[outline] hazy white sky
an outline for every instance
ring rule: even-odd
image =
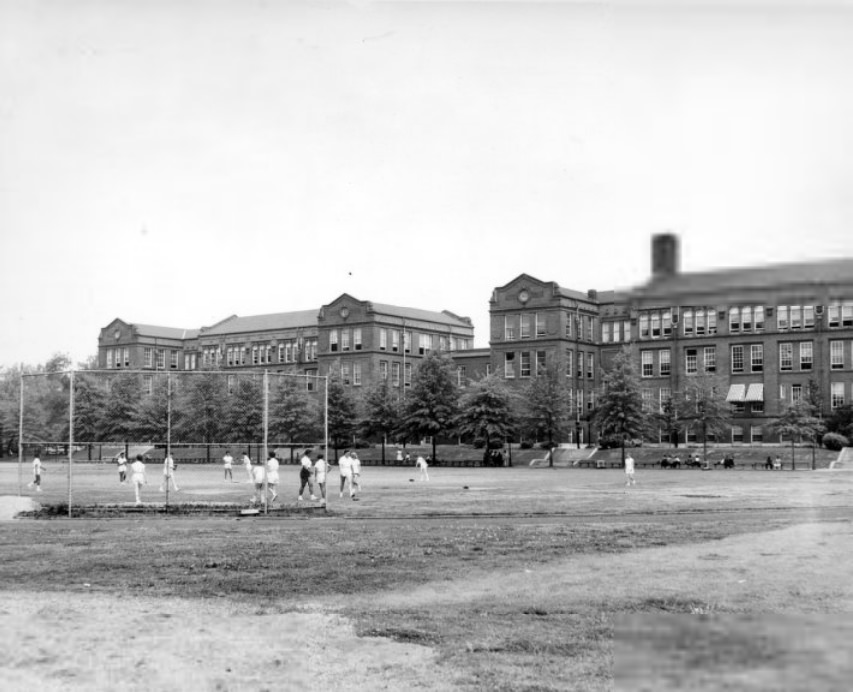
[[[853,6],[850,2],[724,3],[713,8],[698,2],[433,3],[59,0],[48,2],[0,0],[0,318],[0,364],[41,362],[59,350],[79,361],[96,352],[98,331],[114,318],[192,329],[226,317],[318,308],[346,291],[358,298],[472,316],[477,346],[487,345],[489,294],[523,272],[576,289],[629,287],[648,278],[650,234],[669,229],[682,235],[682,267],[686,270],[853,255]]]

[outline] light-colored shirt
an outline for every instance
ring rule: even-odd
[[[306,455],[301,458],[301,464],[302,468],[307,470],[311,470],[313,465],[311,459]]]
[[[356,455],[351,458],[351,466],[353,474],[360,474],[361,470],[361,461]]]
[[[40,475],[41,471],[41,462],[38,456],[33,459],[33,471],[34,475]]]
[[[326,460],[321,458],[317,460],[314,466],[315,473],[318,478],[325,477],[326,471]]]
[[[267,460],[268,482],[271,483],[279,483],[279,462],[277,458],[273,457]]]
[[[251,465],[251,460],[249,456],[245,454],[244,454],[242,458],[242,462],[247,468],[252,466]]]
[[[145,466],[142,461],[136,460],[131,465],[131,469],[133,473],[133,478],[140,481],[144,480],[145,472]]]
[[[341,475],[347,476],[351,475],[352,471],[352,460],[349,456],[345,454],[340,458],[338,463],[339,467],[339,471]]]
[[[260,465],[252,466],[252,471],[254,482],[257,484],[262,484],[266,477],[266,470],[264,466]]]
[[[634,459],[630,456],[626,456],[625,461],[625,473],[634,473]]]
[[[421,456],[418,456],[417,460],[416,461],[416,466],[420,468],[425,468],[427,467],[427,463],[425,459]]]
[[[223,458],[224,466],[229,469],[232,467],[233,459],[233,458],[230,454],[226,454]]]
[[[168,456],[164,458],[163,473],[166,476],[171,476],[174,470],[174,461],[172,457]]]

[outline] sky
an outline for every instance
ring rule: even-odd
[[[150,0],[0,0],[0,366],[41,363],[59,351],[79,362],[96,353],[98,332],[114,319],[182,328],[207,326],[228,317],[320,308],[345,292],[361,300],[452,312],[473,318],[476,346],[488,346],[488,305],[492,291],[523,273],[576,290],[630,288],[649,279],[651,234],[668,231],[681,237],[681,266],[688,271],[853,255],[853,88],[853,2],[595,2],[272,2],[265,0]]]

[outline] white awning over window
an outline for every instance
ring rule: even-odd
[[[746,402],[764,402],[764,384],[750,384],[743,400]]]
[[[739,403],[744,401],[746,390],[746,385],[742,384],[731,384],[726,400],[729,403]]]

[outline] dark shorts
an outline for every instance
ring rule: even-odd
[[[307,482],[312,477],[312,471],[304,468],[300,469],[300,478],[303,483]]]

